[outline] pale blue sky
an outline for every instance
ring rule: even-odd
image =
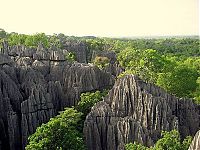
[[[67,35],[83,36],[83,35],[106,36],[124,36],[140,36],[163,35],[197,35],[199,31],[199,5],[198,0],[0,0],[1,7],[0,12],[0,28],[2,28],[9,32],[16,32],[30,34],[38,32],[44,32],[48,34],[59,33],[63,33]]]

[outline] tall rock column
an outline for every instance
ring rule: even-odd
[[[87,116],[84,125],[84,131],[85,139],[87,146],[89,150],[123,150],[126,143],[132,142],[136,141],[143,144],[147,146],[152,146],[161,136],[161,131],[164,130],[169,131],[174,129],[179,130],[183,138],[187,135],[194,135],[199,128],[199,106],[195,104],[190,100],[186,99],[179,99],[167,93],[163,90],[155,85],[146,83],[141,80],[137,77],[133,75],[128,75],[124,77],[119,79],[118,79],[107,97],[105,97],[104,101],[98,103],[92,108],[90,113]]]

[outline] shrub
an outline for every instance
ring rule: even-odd
[[[29,143],[28,144],[25,149],[28,150],[79,150],[84,150],[85,148],[82,136],[82,133],[78,130],[79,126],[79,122],[81,119],[82,113],[76,111],[75,109],[71,108],[66,108],[64,112],[63,110],[59,115],[54,118],[51,118],[49,122],[45,124],[42,124],[41,127],[38,127],[35,133],[28,138]]]

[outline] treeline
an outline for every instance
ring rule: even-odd
[[[118,77],[128,74],[135,74],[139,76],[139,77],[147,82],[153,83],[163,88],[167,91],[179,97],[183,97],[194,98],[198,103],[200,100],[200,77],[199,79],[200,73],[200,57],[196,56],[197,57],[182,57],[167,55],[161,55],[158,51],[151,49],[142,50],[138,50],[133,48],[127,48],[123,50],[118,54],[118,60],[122,66],[127,70]]]
[[[82,41],[86,43],[89,51],[97,51],[110,50],[114,51],[118,53],[122,50],[128,47],[131,47],[140,50],[150,49],[154,49],[158,51],[159,53],[163,54],[167,54],[179,56],[199,56],[200,54],[200,46],[199,39],[194,37],[194,38],[180,38],[146,39],[124,39],[102,38],[98,38],[91,36],[79,37],[71,36],[67,36],[61,33],[52,35],[47,35],[43,33],[38,33],[31,35],[19,34],[14,32],[10,33],[7,33],[4,29],[0,29],[0,42],[4,39],[8,41],[11,46],[14,45],[24,45],[30,47],[35,47],[40,43],[42,43],[47,48],[53,45],[57,47],[62,48],[64,41]]]

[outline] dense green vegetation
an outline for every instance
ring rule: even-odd
[[[93,106],[98,102],[103,100],[103,98],[107,95],[108,91],[109,90],[104,90],[101,92],[102,91],[90,92],[82,93],[81,96],[81,100],[79,101],[77,107],[76,105],[76,109],[84,114],[85,117],[90,111],[92,107]]]
[[[133,143],[126,144],[126,150],[188,150],[189,146],[192,141],[192,137],[191,136],[187,136],[181,143],[180,135],[178,131],[174,130],[173,130],[169,132],[165,131],[162,132],[162,138],[157,141],[154,147],[149,148],[144,146],[141,144],[135,142]]]
[[[126,70],[121,76],[127,73],[130,74],[136,74],[141,78],[147,82],[150,82],[156,84],[161,87],[162,87],[169,92],[174,94],[179,97],[187,97],[194,98],[198,101],[200,92],[199,94],[198,90],[199,88],[198,78],[200,74],[199,73],[199,64],[198,66],[199,57],[186,57],[182,58],[175,56],[163,55],[161,54],[157,51],[152,49],[142,50],[138,50],[131,48],[127,48],[123,50],[118,54],[118,58],[119,62]]]
[[[110,61],[110,59],[108,57],[96,56],[93,62],[98,68],[102,69],[109,65]]]
[[[27,146],[26,145],[26,150],[80,150],[86,150],[85,145],[83,141],[83,133],[82,135],[83,124],[86,116],[90,111],[91,107],[96,103],[102,100],[103,98],[108,92],[109,91],[105,90],[101,92],[100,91],[83,93],[81,95],[81,99],[76,107],[76,109],[74,108],[66,108],[65,111],[60,112],[60,114],[53,118],[51,118],[49,122],[38,127],[35,133],[30,136],[28,140],[29,142]]]
[[[79,122],[81,121],[81,117],[82,113],[78,112],[72,108],[67,108],[66,110],[61,112],[60,115],[56,116],[57,117],[50,119],[49,123],[44,124],[43,123],[41,127],[38,127],[35,133],[29,137],[29,143],[26,147],[26,150],[51,150],[49,149],[56,150],[84,150],[85,148],[84,141],[83,143],[82,133],[79,129]]]

